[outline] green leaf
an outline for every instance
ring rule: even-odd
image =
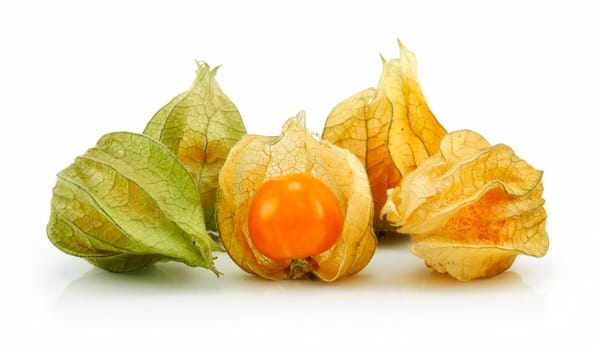
[[[48,237],[53,244],[68,254],[79,256],[104,269],[116,272],[127,272],[139,269],[160,260],[172,260],[209,269],[218,274],[213,262],[212,250],[218,247],[206,232],[200,197],[193,178],[173,153],[156,140],[146,135],[123,132],[106,134],[98,142],[96,146],[77,158],[70,166],[60,172],[53,191],[50,220],[47,227]]]
[[[242,119],[236,107],[230,99],[224,94],[215,78],[218,67],[211,69],[205,62],[197,62],[198,67],[195,80],[190,89],[176,96],[156,113],[146,126],[144,133],[157,139],[174,153],[193,176],[199,189],[207,230],[217,231],[215,215],[219,172],[225,161],[230,150],[235,144],[246,132]]]

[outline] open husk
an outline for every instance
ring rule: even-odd
[[[221,171],[219,180],[220,186],[218,195],[217,220],[221,239],[229,255],[243,270],[268,279],[292,279],[306,277],[315,277],[324,281],[332,281],[358,272],[367,265],[374,253],[376,245],[376,240],[372,225],[373,213],[373,204],[370,189],[365,170],[357,158],[350,152],[325,141],[320,141],[305,128],[305,116],[302,112],[285,122],[281,136],[270,136],[248,135],[242,138],[231,151],[226,162]],[[256,249],[250,238],[247,221],[249,209],[253,198],[259,187],[271,178],[294,173],[308,173],[324,182],[330,189],[339,201],[345,222],[340,236],[334,246],[320,254],[303,259],[290,259],[276,260],[266,257]]]

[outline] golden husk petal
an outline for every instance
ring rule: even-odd
[[[439,152],[425,161],[414,171],[404,178],[399,186],[389,191],[389,198],[382,211],[383,216],[402,233],[410,234],[414,242],[410,249],[430,266],[441,272],[446,272],[461,280],[492,276],[508,268],[519,253],[539,257],[545,255],[548,248],[548,237],[546,231],[546,212],[544,208],[542,173],[520,158],[507,146],[501,144],[492,146],[478,134],[468,130],[462,130],[446,135],[441,143]]]

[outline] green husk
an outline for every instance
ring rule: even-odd
[[[104,135],[95,146],[76,159],[73,164],[58,173],[51,203],[51,214],[47,229],[48,238],[57,247],[66,253],[84,258],[96,266],[115,272],[132,272],[158,261],[179,261],[191,266],[200,266],[219,274],[214,265],[212,251],[220,249],[207,233],[199,194],[193,177],[172,152],[156,140],[146,135],[124,132],[117,132]]]
[[[218,67],[211,70],[208,64],[199,61],[195,80],[188,90],[176,96],[156,113],[146,126],[144,133],[160,141],[175,154],[193,176],[196,181],[204,211],[206,228],[211,231],[217,231],[215,213],[218,184],[218,176],[230,150],[246,132],[242,119],[235,105],[223,92],[215,78]]]

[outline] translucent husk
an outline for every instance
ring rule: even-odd
[[[545,227],[546,217],[543,198],[542,171],[537,170],[516,155],[510,147],[501,144],[492,146],[480,135],[472,131],[462,130],[446,135],[441,142],[439,152],[426,160],[415,170],[408,174],[397,187],[388,191],[388,199],[381,213],[400,233],[410,234],[413,241],[410,250],[439,272],[445,272],[460,280],[467,280],[495,275],[509,268],[518,254],[540,257],[546,254],[549,242]]]
[[[373,204],[365,169],[353,154],[326,141],[320,141],[305,129],[305,116],[302,112],[286,122],[280,136],[270,136],[248,135],[242,138],[230,152],[227,160],[220,173],[217,215],[217,221],[221,239],[231,258],[244,270],[268,279],[290,279],[308,277],[316,277],[324,281],[332,281],[358,272],[366,266],[375,252],[376,240],[372,226]],[[273,260],[260,253],[252,244],[248,230],[247,218],[252,199],[259,187],[271,178],[294,173],[308,173],[323,181],[331,190],[339,201],[345,220],[343,230],[337,242],[328,250],[320,254],[303,259]]]
[[[219,67],[212,69],[207,63],[200,61],[197,65],[196,78],[188,90],[176,96],[158,111],[147,124],[143,133],[157,139],[175,154],[183,165],[187,168],[197,184],[204,213],[204,220],[207,229],[213,232],[217,231],[216,225],[215,212],[219,172],[231,148],[246,132],[241,116],[235,105],[225,94],[215,78]]]
[[[404,176],[416,168],[420,163],[438,150],[439,142],[446,132],[431,112],[423,95],[417,76],[417,62],[415,56],[399,40],[400,58],[387,61],[382,57],[383,71],[377,89],[371,88],[365,89],[342,101],[329,114],[323,131],[322,138],[354,153],[364,165],[368,175],[375,206],[374,226],[377,231],[384,231],[390,229],[378,214],[386,201],[386,191],[398,185]]]

